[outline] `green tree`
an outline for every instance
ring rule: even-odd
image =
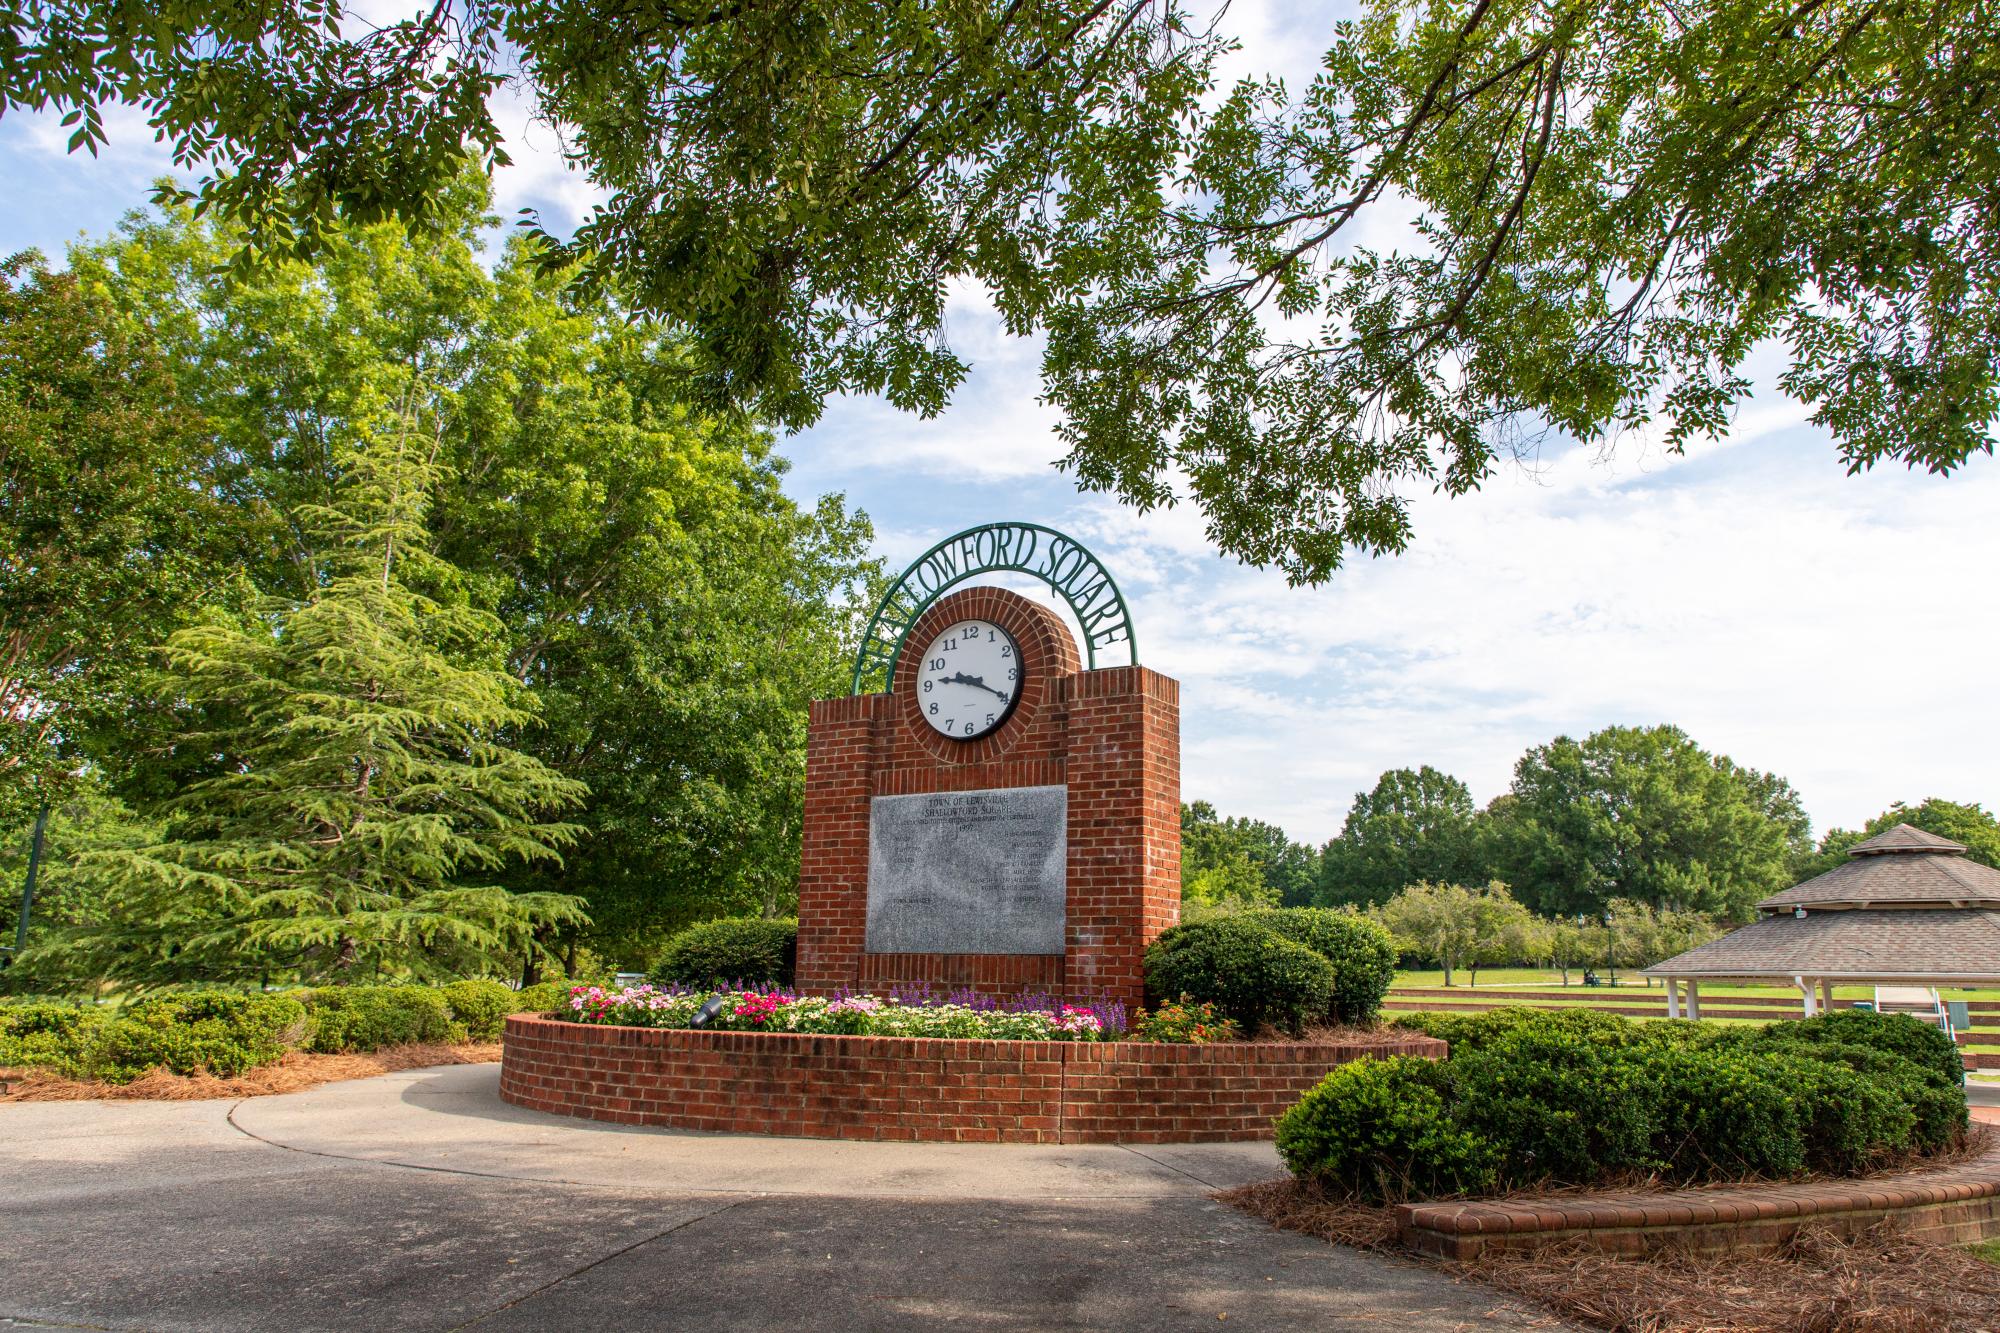
[[[1300,906],[1310,901],[1318,858],[1309,847],[1293,842],[1279,827],[1260,820],[1220,816],[1210,802],[1199,801],[1181,806],[1183,901],[1211,903],[1232,899],[1272,906]]]
[[[516,861],[555,860],[579,830],[540,816],[578,803],[584,788],[494,738],[531,720],[532,699],[498,666],[492,617],[413,592],[412,581],[441,581],[422,518],[434,477],[435,426],[414,408],[414,378],[403,395],[385,395],[334,458],[343,475],[333,503],[300,515],[320,575],[304,597],[255,596],[243,617],[190,626],[172,636],[159,688],[185,711],[179,746],[213,759],[213,772],[161,803],[166,840],[98,854],[126,908],[118,920],[65,930],[21,955],[23,971],[113,977],[142,983],[294,976],[309,980],[358,981],[386,969],[428,978],[475,974],[522,955],[536,929],[579,919],[580,902],[557,894],[515,894],[484,878]]]
[[[241,257],[314,253],[342,220],[440,226],[438,202],[468,160],[505,161],[489,100],[504,81],[524,95],[604,200],[553,260],[576,259],[586,279],[615,281],[645,311],[689,329],[701,377],[717,393],[790,425],[812,420],[836,388],[880,391],[903,407],[935,412],[966,368],[944,338],[947,284],[969,277],[1001,291],[1017,323],[1048,276],[1048,204],[1065,179],[1125,179],[1142,190],[1171,158],[1177,123],[1204,88],[1217,36],[1192,30],[1166,0],[884,5],[863,0],[764,5],[608,7],[583,0],[445,0],[408,19],[379,23],[318,0],[282,0],[253,8],[187,1],[154,8],[140,24],[113,0],[34,0],[0,35],[0,110],[21,106],[70,111],[76,148],[104,142],[103,103],[139,103],[181,161],[217,164],[195,190],[207,210],[243,224]]]
[[[1323,579],[1351,551],[1397,551],[1409,540],[1408,494],[1473,490],[1537,422],[1589,443],[1656,423],[1668,448],[1727,431],[1752,349],[1779,348],[1782,390],[1810,406],[1852,471],[1895,460],[1945,473],[1992,449],[2000,398],[2000,168],[1987,150],[2000,126],[1990,15],[1978,0],[1833,0],[1807,8],[1771,0],[1557,6],[1526,0],[1373,0],[1333,30],[1321,71],[1305,89],[1248,79],[1211,106],[1212,63],[1226,35],[1190,27],[1170,0],[606,7],[577,0],[443,1],[399,22],[367,23],[322,0],[153,6],[142,24],[112,0],[31,0],[0,33],[0,106],[68,111],[78,148],[103,142],[105,102],[137,103],[183,162],[215,162],[201,200],[245,225],[243,256],[310,251],[344,218],[436,224],[437,201],[467,157],[501,158],[489,99],[509,76],[606,199],[553,259],[626,289],[639,308],[690,329],[693,363],[706,389],[789,425],[810,421],[833,389],[879,390],[901,406],[933,412],[967,369],[947,338],[944,292],[963,279],[990,289],[1011,331],[1047,330],[1044,378],[1079,480],[1149,506],[1190,495],[1222,549],[1305,580]],[[1368,228],[1415,210],[1412,241],[1384,250]]]
[[[1400,950],[1436,960],[1442,968],[1445,986],[1451,986],[1455,968],[1468,965],[1475,972],[1481,961],[1497,961],[1511,940],[1525,944],[1529,920],[1527,912],[1498,881],[1478,888],[1452,884],[1421,882],[1408,886],[1372,913],[1396,936]]]
[[[1521,899],[1544,916],[1601,915],[1617,897],[1744,920],[1757,900],[1785,886],[1788,868],[1805,837],[1796,797],[1787,784],[1708,753],[1673,726],[1604,728],[1579,742],[1565,736],[1527,752],[1517,764],[1511,798],[1494,825],[1496,856]]]
[[[1903,823],[1966,845],[1969,859],[2000,868],[2000,822],[1979,803],[1959,803],[1932,797],[1911,807],[1899,801],[1857,830],[1830,829],[1815,850],[1799,858],[1792,872],[1800,881],[1829,871],[1848,859],[1848,850],[1855,844]]]
[[[1487,873],[1478,814],[1465,783],[1426,764],[1417,770],[1395,769],[1383,773],[1372,790],[1357,795],[1339,836],[1322,850],[1317,900],[1326,905],[1378,905],[1408,885],[1421,881],[1464,883],[1483,879]]]
[[[92,728],[117,715],[116,699],[144,651],[161,641],[221,572],[206,541],[204,519],[214,510],[204,486],[206,441],[199,419],[180,398],[169,365],[144,328],[122,318],[112,303],[69,273],[51,273],[33,253],[0,262],[0,819],[9,830],[45,799],[60,801],[83,762]]]
[[[592,790],[570,818],[585,835],[560,861],[514,862],[493,877],[510,888],[585,897],[592,923],[555,930],[548,946],[586,945],[636,963],[682,924],[717,914],[788,911],[795,888],[807,702],[839,692],[863,590],[880,569],[865,553],[872,530],[835,495],[804,511],[786,498],[770,439],[739,414],[703,411],[690,403],[690,362],[682,342],[608,293],[585,300],[539,266],[535,246],[518,240],[485,265],[487,185],[467,174],[439,201],[432,230],[414,240],[395,226],[337,228],[326,236],[314,264],[273,265],[230,279],[219,273],[233,234],[180,210],[129,222],[116,238],[75,251],[72,265],[151,329],[226,448],[212,483],[228,498],[235,554],[256,590],[301,597],[314,581],[311,535],[293,516],[328,501],[341,480],[336,455],[387,384],[420,371],[422,407],[434,429],[441,465],[425,523],[439,561],[410,575],[425,592],[496,616],[504,668],[539,704],[539,724],[501,738]],[[179,755],[126,754],[121,789],[157,800],[188,779]]]

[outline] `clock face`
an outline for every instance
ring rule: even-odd
[[[949,626],[925,648],[916,679],[920,712],[926,723],[939,733],[957,740],[971,740],[993,731],[1005,721],[1020,696],[1022,682],[1019,646],[1007,631],[985,620],[965,620]]]

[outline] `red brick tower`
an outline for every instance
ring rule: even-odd
[[[1076,643],[1056,613],[1008,590],[974,587],[939,598],[911,628],[890,691],[816,702],[810,714],[799,908],[798,984],[803,992],[880,989],[897,981],[929,981],[941,987],[968,985],[989,993],[1043,991],[1072,998],[1108,997],[1135,1004],[1142,998],[1142,955],[1147,944],[1178,920],[1180,898],[1178,682],[1138,665],[1082,671]],[[1060,952],[874,952],[869,949],[872,814],[876,798],[949,793],[1006,793],[1034,787],[1067,804],[1060,890]],[[1001,626],[1019,647],[1022,682],[1011,712],[992,732],[970,741],[946,738],[924,722],[917,681],[922,647],[952,625],[970,618]],[[986,887],[976,873],[953,888],[957,911],[978,913]],[[961,834],[944,817],[931,833],[947,845]],[[968,853],[979,834],[964,830]],[[877,894],[885,869],[877,857]]]

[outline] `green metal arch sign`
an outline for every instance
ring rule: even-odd
[[[1108,570],[1080,542],[1058,531],[1038,524],[1010,522],[981,525],[944,539],[915,560],[891,586],[870,618],[855,659],[851,687],[857,695],[869,687],[887,691],[906,638],[927,609],[949,589],[979,574],[999,572],[1023,573],[1042,580],[1064,599],[1082,628],[1088,667],[1097,668],[1099,650],[1125,644],[1130,664],[1139,660],[1128,606]]]

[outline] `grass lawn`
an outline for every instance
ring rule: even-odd
[[[1992,1264],[2000,1265],[2000,1240],[1990,1240],[1966,1247],[1971,1254]]]

